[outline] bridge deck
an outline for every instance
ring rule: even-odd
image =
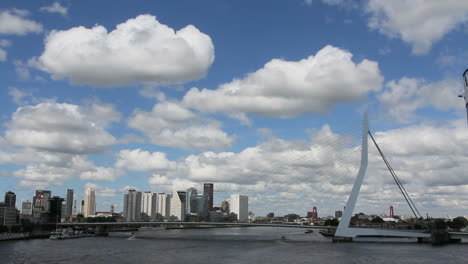
[[[322,226],[306,225],[284,224],[272,224],[250,223],[235,223],[213,222],[103,222],[101,223],[59,223],[58,226],[137,226],[135,227],[144,226],[150,226],[173,225],[196,226],[243,226],[266,227],[278,227],[295,228],[318,229],[336,229],[336,226]]]

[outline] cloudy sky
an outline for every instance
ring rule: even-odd
[[[85,187],[97,188],[98,210],[108,210],[109,204],[117,204],[120,211],[124,193],[130,188],[160,192],[196,187],[201,191],[202,182],[215,182],[215,204],[234,193],[250,195],[250,210],[260,216],[272,211],[279,215],[295,212],[303,215],[316,205],[321,216],[331,214],[344,206],[359,166],[361,124],[364,112],[368,111],[372,132],[422,213],[437,216],[468,215],[468,132],[462,100],[456,97],[463,90],[461,75],[468,62],[468,2],[455,0],[394,0],[299,0],[251,1],[243,0],[93,1],[3,0],[0,6],[0,192],[16,191],[19,201],[31,199],[35,189],[50,189],[53,195],[65,196],[67,187],[75,189],[76,199],[82,199]],[[374,147],[370,145],[368,171],[356,210],[368,213],[386,213],[391,204],[397,215],[410,213]]]

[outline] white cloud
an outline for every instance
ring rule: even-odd
[[[170,169],[175,166],[175,162],[171,162],[166,158],[166,154],[162,152],[153,152],[153,153],[139,149],[129,150],[131,149],[126,149],[120,151],[118,155],[118,159],[115,165],[118,168],[123,168],[134,171],[147,171],[166,170]]]
[[[443,1],[435,0],[412,0],[414,1],[398,0],[391,1],[383,0],[368,0],[367,9],[371,16],[369,22],[369,27],[376,30],[390,37],[401,38],[403,41],[412,45],[412,52],[417,55],[426,54],[434,43],[440,40],[448,33],[453,30],[459,25],[468,21],[468,1],[450,0]]]
[[[215,90],[191,88],[182,100],[185,105],[204,112],[235,112],[252,113],[265,116],[278,117],[290,117],[300,115],[308,112],[325,113],[337,104],[356,101],[364,98],[368,92],[380,90],[383,78],[380,74],[377,62],[366,60],[356,64],[351,60],[352,54],[344,50],[330,46],[326,46],[315,55],[299,61],[287,61],[280,59],[273,59],[262,68],[248,75],[242,79],[236,79],[229,83],[224,84]]]
[[[159,23],[153,15],[141,15],[116,26],[115,30],[108,32],[106,28],[98,25],[90,29],[81,26],[61,31],[52,31],[47,37],[43,54],[38,58],[32,60],[31,64],[51,74],[53,79],[60,79],[67,78],[73,83],[104,87],[132,85],[143,83],[179,83],[199,79],[205,76],[214,59],[214,47],[210,37],[199,31],[194,25],[189,25],[177,31],[165,25]]]
[[[43,26],[39,23],[32,20],[27,19],[26,16],[30,13],[26,10],[14,9],[4,10],[4,11],[0,12],[0,34],[6,34],[25,35],[29,33],[39,33],[43,31]]]
[[[38,160],[34,161],[34,158],[28,162],[32,162],[24,168],[14,172],[14,176],[20,178],[20,185],[36,188],[44,188],[47,186],[61,186],[64,182],[73,178],[83,172],[92,168],[93,164],[85,158],[78,155],[56,154],[55,157],[52,156],[55,160],[44,160],[40,161]],[[52,155],[46,153],[36,152],[35,155],[45,154],[50,156]]]
[[[158,174],[154,174],[148,179],[148,183],[151,185],[157,186],[164,185],[171,185],[171,180],[166,176],[162,176]]]
[[[117,169],[112,168],[100,167],[96,167],[91,170],[86,171],[82,173],[81,172],[80,178],[83,180],[104,181],[113,181],[118,177],[123,175],[123,172]]]
[[[26,98],[31,98],[31,100],[35,102],[37,101],[33,96],[32,92],[30,91],[22,90],[15,87],[8,87],[9,92],[8,93],[12,98],[14,103],[18,105],[25,105],[29,103],[29,100],[24,99]]]
[[[49,6],[45,6],[40,8],[40,11],[52,13],[57,13],[64,16],[67,15],[69,9],[63,6],[58,2],[55,2]]]
[[[233,138],[220,129],[220,124],[213,120],[204,119],[175,102],[162,102],[154,106],[151,112],[147,112],[139,110],[135,111],[128,122],[129,127],[136,129],[143,132],[148,136],[152,143],[163,146],[180,148],[185,149],[219,149],[231,146]]]
[[[5,134],[6,139],[15,145],[56,152],[81,154],[101,152],[116,143],[116,139],[105,130],[106,126],[110,123],[119,119],[119,113],[115,111],[112,105],[103,104],[99,105],[94,104],[87,107],[63,103],[47,102],[32,106],[27,106],[19,107],[16,112],[12,115],[12,120],[7,124],[8,128]]]
[[[418,116],[413,112],[419,109],[427,107],[431,107],[436,109],[445,111],[459,108],[459,100],[456,93],[462,89],[460,81],[449,79],[437,82],[431,83],[421,79],[403,77],[399,80],[389,82],[385,85],[385,89],[377,96],[382,106],[383,110],[398,122],[407,123],[414,121]]]
[[[15,66],[15,71],[17,75],[20,80],[28,80],[31,78],[31,74],[27,65],[20,60],[14,60],[13,62]]]
[[[304,0],[304,3],[309,6],[311,6],[313,2],[313,0]]]

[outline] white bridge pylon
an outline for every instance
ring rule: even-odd
[[[363,228],[355,228],[349,227],[350,222],[354,209],[367,168],[368,164],[368,137],[369,129],[367,113],[364,116],[362,136],[361,159],[360,168],[347,202],[342,217],[335,234],[335,237],[352,238],[362,236],[375,236],[398,237],[412,237],[419,238],[430,237],[431,233],[411,232],[381,229]]]

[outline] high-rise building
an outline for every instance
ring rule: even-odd
[[[137,191],[133,189],[132,189],[127,192],[129,193],[124,195],[124,218],[128,221],[136,221],[141,219],[141,215],[142,193]]]
[[[166,219],[170,216],[170,195],[168,195],[164,193],[158,193],[157,196],[157,206],[156,210],[157,214],[158,214]]]
[[[28,200],[22,202],[22,207],[21,214],[26,215],[32,215],[32,202]]]
[[[151,217],[153,213],[152,211],[153,207],[153,193],[150,191],[145,191],[142,196],[142,199],[141,212],[146,214],[147,216]]]
[[[36,207],[37,208],[44,212],[49,212],[49,206],[50,208],[49,201],[51,197],[51,191],[47,190],[36,190],[36,194],[33,199],[33,204],[36,211]]]
[[[236,194],[237,195],[231,195],[230,210],[233,213],[237,214],[237,218],[239,222],[244,222],[248,221],[248,196]]]
[[[0,203],[0,227],[1,225],[10,226],[14,225],[18,222],[16,220],[17,218],[17,211],[15,207],[13,206],[7,206],[5,203],[1,202]]]
[[[65,202],[66,207],[64,215],[65,218],[68,218],[73,215],[73,202],[74,190],[72,189],[67,189],[66,204]]]
[[[62,204],[64,200],[64,198],[60,198],[59,196],[53,196],[50,200],[50,207],[49,218],[49,222],[57,223],[61,222],[62,210]]]
[[[84,215],[84,208],[85,208],[84,204],[84,200],[82,200],[81,203],[80,210],[80,214]]]
[[[10,226],[16,224],[17,215],[17,211],[15,206],[16,202],[16,194],[10,191],[8,191],[7,193],[6,191],[4,202],[0,204],[0,225]]]
[[[87,217],[94,216],[96,212],[96,206],[95,189],[93,188],[87,188],[85,192],[84,208],[83,213],[84,217]]]
[[[213,183],[204,183],[204,195],[208,196],[207,197],[207,201],[208,209],[209,211],[213,210],[213,196],[214,188]]]
[[[73,206],[72,215],[75,216],[77,215],[77,204],[76,206],[77,201],[75,199],[73,202]]]
[[[186,210],[187,192],[185,191],[173,191],[172,196],[170,200],[170,216],[173,216],[177,218],[177,220],[181,221],[185,221]]]
[[[335,218],[341,218],[343,214],[343,211],[339,210],[337,211],[335,211]]]
[[[5,193],[4,205],[7,206],[12,207],[16,207],[16,194],[13,192],[9,191]]]
[[[158,194],[156,193],[152,193],[152,198],[151,196],[152,202],[151,211],[151,215],[148,215],[152,218],[150,219],[155,219],[158,211]]]
[[[115,212],[115,205],[110,205],[110,210],[111,214],[114,214]]]
[[[186,205],[186,214],[198,214],[197,199],[197,190],[194,188],[188,188],[186,194],[187,192],[186,198],[187,196]]]

